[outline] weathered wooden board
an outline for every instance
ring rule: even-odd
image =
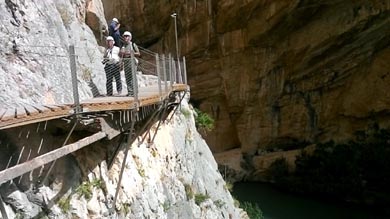
[[[16,108],[16,113],[15,111],[16,117],[17,118],[23,118],[27,117],[27,113],[24,107],[20,107]]]
[[[52,111],[48,108],[40,105],[30,105],[35,108],[41,113]]]
[[[98,133],[82,139],[76,142],[62,147],[32,159],[28,161],[9,168],[2,171],[0,171],[0,184],[1,184],[31,171],[43,165],[53,161],[66,155],[78,150],[99,140],[106,137],[106,133],[102,132],[98,132]]]
[[[140,88],[139,98],[137,103],[133,97],[121,96],[100,97],[87,100],[81,101],[81,106],[85,112],[99,112],[119,110],[127,110],[150,105],[157,103],[167,98],[172,91],[184,91],[188,89],[188,86],[183,84],[174,84],[176,85],[169,86],[167,91],[163,90],[160,97],[158,86],[144,87]],[[48,105],[27,105],[19,109],[0,109],[0,116],[3,114],[0,118],[0,129],[2,129],[25,125],[33,123],[57,118],[66,117],[72,114],[72,104],[52,104]]]
[[[38,114],[39,114],[39,111],[35,108],[29,105],[25,105],[24,107],[28,115],[31,116]]]
[[[73,107],[69,104],[54,104],[52,105],[46,105],[49,106],[53,106],[60,107],[62,109],[70,109]]]
[[[1,121],[5,121],[15,118],[15,109],[13,108],[9,109],[7,109],[5,113],[3,115],[1,119]]]
[[[0,121],[2,117],[3,116],[7,109],[3,108],[4,109],[0,109]]]
[[[62,108],[56,105],[42,105],[47,108],[48,108],[53,111],[61,110]]]

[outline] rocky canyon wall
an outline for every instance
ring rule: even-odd
[[[8,0],[0,4],[1,15],[0,36],[5,45],[0,49],[0,76],[1,104],[7,106],[29,103],[42,103],[50,104],[72,101],[70,82],[70,70],[68,48],[69,44],[75,44],[78,57],[79,90],[82,98],[88,98],[92,96],[87,80],[82,80],[89,68],[93,83],[103,88],[105,80],[100,61],[101,53],[97,45],[103,37],[102,32],[107,26],[104,16],[108,22],[115,16],[120,20],[122,31],[131,30],[135,41],[142,46],[156,51],[175,54],[174,22],[171,13],[178,12],[177,23],[180,55],[186,56],[193,103],[214,118],[216,129],[206,137],[214,153],[240,147],[244,153],[252,154],[269,148],[302,145],[333,139],[339,141],[350,139],[355,131],[377,124],[381,127],[388,128],[389,100],[388,88],[389,82],[390,2],[382,0],[333,1],[241,0],[234,1],[222,0],[178,0],[164,1],[142,0],[129,2],[124,0],[112,1],[105,0],[71,1],[66,0],[40,2]]]
[[[140,44],[166,53],[175,51],[174,24],[170,14],[177,11],[180,54],[186,57],[193,102],[216,119],[216,129],[206,137],[214,152],[218,152],[237,147],[241,147],[244,153],[253,154],[259,149],[263,150],[270,147],[302,145],[329,140],[343,141],[352,138],[354,132],[375,124],[385,128],[389,126],[390,97],[388,93],[390,81],[389,72],[390,48],[390,1],[385,0],[359,1],[342,1],[282,0],[278,1],[264,0],[251,1],[247,0],[193,0],[160,1],[142,0],[132,2],[103,0],[107,20],[117,16],[127,29],[131,30]]]
[[[180,108],[174,115],[170,114],[169,118],[160,124],[156,122],[151,129],[151,134],[156,132],[153,143],[145,131],[145,141],[142,135],[137,137],[131,144],[122,142],[122,147],[110,163],[116,147],[121,143],[121,137],[96,142],[84,148],[57,160],[49,175],[50,164],[45,165],[12,181],[0,185],[0,194],[5,203],[5,209],[9,218],[53,218],[57,219],[76,218],[132,218],[137,219],[152,218],[179,219],[183,218],[226,219],[248,218],[245,212],[235,206],[234,199],[229,193],[227,184],[218,170],[218,166],[208,146],[196,129],[194,120],[192,107],[187,104],[188,96],[182,102]],[[50,120],[50,121],[0,131],[0,169],[10,164],[29,159],[40,153],[47,153],[63,142],[68,132],[69,124],[61,120]],[[75,129],[68,141],[73,142],[86,135],[90,135],[90,129],[83,127],[87,129]],[[123,178],[119,177],[124,160],[126,147],[130,147],[123,173]],[[113,202],[120,179],[121,183],[115,206]],[[40,185],[45,178],[45,174],[49,174],[44,184]]]
[[[24,1],[12,0],[0,1],[0,37],[2,44],[0,51],[0,103],[2,107],[13,107],[25,104],[52,104],[73,102],[71,81],[69,51],[69,46],[74,44],[75,50],[79,88],[80,99],[91,98],[92,94],[89,84],[92,80],[98,88],[105,88],[105,76],[101,62],[102,52],[97,43],[100,39],[100,29],[107,29],[103,7],[101,1],[89,0]]]

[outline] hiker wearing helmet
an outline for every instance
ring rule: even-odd
[[[117,18],[113,18],[109,26],[109,35],[113,37],[115,41],[115,46],[121,47],[120,46],[120,32],[119,27],[120,29],[120,24]]]
[[[108,36],[106,40],[107,47],[103,58],[104,58],[102,63],[105,64],[104,71],[105,69],[106,77],[106,86],[107,96],[112,96],[113,94],[113,78],[115,78],[117,92],[120,94],[122,90],[122,86],[120,74],[119,55],[120,50],[119,47],[115,46],[114,45],[115,42],[113,37],[109,36]]]
[[[132,36],[130,32],[129,31],[125,31],[123,35],[124,40],[124,44],[120,50],[120,54],[123,59],[125,75],[128,92],[128,96],[132,96],[134,95],[133,86],[133,79],[131,63],[130,56],[131,58],[131,53],[133,53],[135,57],[139,57],[140,57],[140,52],[136,44],[131,41],[132,40]],[[138,64],[138,60],[135,58],[135,62],[136,66]]]

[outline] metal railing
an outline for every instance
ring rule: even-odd
[[[77,106],[82,101],[96,97],[104,97],[108,96],[125,97],[132,91],[131,96],[138,101],[140,89],[152,86],[158,87],[160,95],[167,91],[174,83],[186,84],[187,80],[185,58],[178,60],[173,59],[171,55],[158,54],[139,46],[141,57],[122,58],[119,63],[108,62],[103,64],[103,48],[91,43],[85,42],[66,47],[65,45],[32,45],[19,43],[13,48],[1,48],[0,52],[6,54],[9,62],[4,80],[10,82],[3,85],[2,89],[19,92],[22,96],[4,93],[0,98],[0,103],[4,108],[21,107],[28,105],[39,105],[66,104],[73,103]],[[83,109],[77,108],[75,112],[79,112]]]
[[[75,108],[75,112],[83,111],[77,106],[80,102],[78,93],[79,87],[83,80],[89,84],[91,95],[94,97],[106,97],[110,96],[119,97],[133,97],[136,103],[139,99],[141,90],[145,87],[158,87],[158,91],[160,95],[168,92],[168,88],[176,84],[186,84],[187,73],[186,70],[185,57],[181,60],[175,60],[170,54],[166,55],[162,55],[140,47],[141,57],[135,57],[133,51],[130,57],[122,58],[118,61],[113,59],[106,59],[102,58],[102,63],[98,63],[92,68],[85,67],[80,60],[83,56],[77,54],[77,47],[73,55],[72,45],[69,48],[71,61],[70,59],[72,75],[77,75],[72,77],[72,83]],[[95,82],[95,77],[101,81]],[[100,74],[100,78],[95,76]],[[79,80],[74,80],[75,77]]]

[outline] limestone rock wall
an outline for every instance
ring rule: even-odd
[[[185,0],[163,1],[141,0],[129,3],[103,0],[106,11],[106,18],[118,17],[125,26],[132,31],[140,44],[166,52],[174,53],[175,44],[173,20],[169,15],[175,11],[179,14],[178,25],[180,54],[186,56],[193,101],[216,119],[216,130],[206,137],[213,151],[217,152],[240,146],[244,153],[254,154],[259,149],[288,144],[303,144],[333,139],[340,142],[353,137],[354,132],[375,123],[382,127],[388,127],[390,103],[389,93],[390,27],[390,2],[381,0],[365,1],[319,1],[283,0],[279,1],[265,0],[250,1],[246,0],[201,0],[189,1]]]
[[[48,186],[37,187],[38,174],[43,171],[44,175],[46,170],[38,169],[15,180],[11,183],[6,183],[0,186],[0,193],[5,201],[8,218],[43,218],[132,218],[136,219],[155,218],[179,219],[183,218],[226,219],[247,219],[246,213],[234,206],[234,201],[224,180],[218,170],[218,166],[207,144],[196,130],[193,116],[194,112],[185,99],[182,103],[181,110],[177,110],[171,121],[164,122],[160,127],[153,143],[141,142],[142,136],[138,137],[131,146],[127,159],[117,201],[114,207],[112,201],[116,191],[120,171],[124,157],[124,150],[119,152],[110,168],[106,161],[108,152],[116,147],[118,143],[118,138],[108,141],[100,141],[58,160],[47,182]],[[0,167],[7,164],[9,148],[21,151],[25,144],[34,145],[43,143],[42,150],[50,150],[53,141],[62,142],[64,137],[53,128],[54,122],[49,121],[47,130],[34,124],[21,129],[0,131],[2,139],[0,156],[4,156],[0,163]],[[151,132],[154,133],[157,122]],[[78,135],[76,130],[72,136]],[[33,157],[36,148],[32,153]],[[48,169],[49,165],[44,166]]]
[[[8,0],[0,2],[0,37],[2,44],[0,51],[0,103],[3,107],[27,104],[49,104],[73,102],[71,81],[69,51],[69,45],[74,45],[77,58],[77,67],[79,82],[80,98],[88,98],[93,95],[88,85],[89,80],[86,79],[88,72],[88,78],[92,77],[97,86],[103,88],[105,79],[102,73],[103,67],[100,62],[102,55],[95,37],[100,28],[107,29],[107,25],[104,16],[104,10],[100,1],[82,0],[24,1]]]
[[[114,212],[109,211],[110,203],[115,192],[121,162],[124,155],[120,152],[112,168],[108,168],[104,160],[106,155],[103,149],[115,147],[114,142],[99,142],[90,147],[59,160],[49,178],[49,187],[35,187],[39,184],[37,175],[41,175],[49,166],[40,169],[17,179],[12,183],[3,184],[0,189],[1,195],[4,199],[9,217],[90,218],[177,218],[240,218],[244,214],[237,209],[206,143],[197,132],[193,121],[191,109],[185,104],[181,109],[187,112],[174,117],[157,136],[154,145],[138,144],[137,140],[131,149],[120,195]],[[100,62],[102,54],[98,45],[102,30],[106,29],[106,22],[102,16],[104,10],[100,1],[88,0],[23,1],[7,0],[0,3],[0,38],[4,43],[0,50],[0,104],[4,107],[13,107],[28,104],[51,104],[72,102],[72,93],[68,46],[74,44],[76,50],[79,88],[81,99],[92,97],[88,82],[90,77],[98,87],[104,88],[104,75],[100,74],[103,67]],[[27,160],[32,156],[48,151],[53,144],[63,141],[61,130],[41,124],[32,124],[21,129],[1,131],[1,167],[5,167],[10,156],[14,162],[13,152],[21,153],[19,160]],[[170,41],[160,44],[171,27],[171,18],[162,19],[152,16],[143,23],[148,26],[152,22],[151,29],[140,34],[152,48],[160,49],[171,48]],[[170,5],[155,1],[145,5],[137,5],[141,13],[145,8],[153,9],[157,6],[165,7]],[[38,145],[24,154],[25,145]],[[13,141],[12,147],[17,151],[9,151],[8,141]],[[153,28],[160,31],[161,25],[166,27],[159,32],[154,33]],[[201,196],[202,201],[195,201],[196,196]],[[50,136],[48,141],[44,140],[46,134]],[[40,152],[42,144],[46,149]],[[165,11],[170,11],[171,7],[167,7]],[[86,184],[79,184],[83,179]],[[4,134],[11,137],[4,138]],[[151,37],[146,37],[153,32]]]

